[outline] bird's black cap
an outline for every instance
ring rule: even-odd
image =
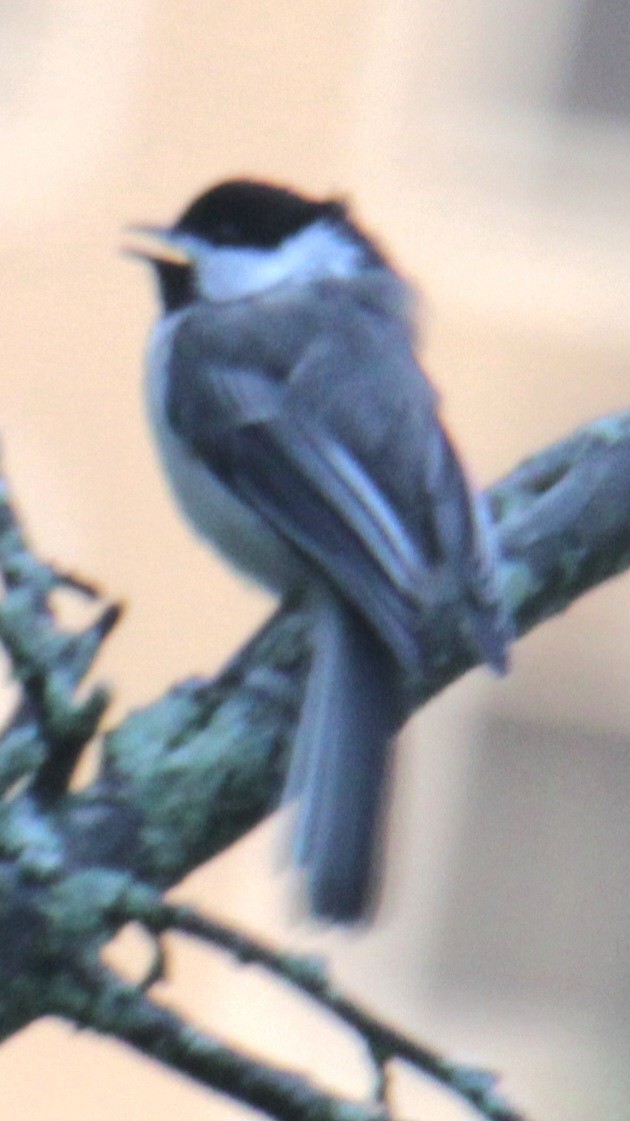
[[[223,182],[212,188],[193,201],[176,223],[173,229],[208,239],[217,246],[273,248],[281,244],[285,239],[318,220],[328,219],[334,223],[346,224],[346,209],[338,200],[316,201],[302,196],[286,188],[246,179],[236,179]]]
[[[248,247],[263,249],[273,249],[281,245],[284,240],[317,221],[327,221],[338,228],[348,239],[361,246],[367,266],[383,264],[384,258],[372,241],[361,232],[350,219],[345,204],[338,199],[316,200],[297,193],[287,188],[249,179],[233,179],[218,184],[193,201],[174,225],[174,230],[206,239],[216,246]]]

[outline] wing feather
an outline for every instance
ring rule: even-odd
[[[496,564],[484,541],[488,532],[451,444],[435,414],[436,395],[397,335],[385,347],[382,326],[373,335],[363,322],[350,347],[350,332],[329,331],[320,323],[309,345],[297,334],[289,347],[279,325],[275,352],[269,329],[253,344],[250,319],[249,334],[236,332],[230,354],[221,353],[221,332],[216,332],[214,350],[208,338],[207,316],[199,316],[198,358],[191,359],[191,323],[187,330],[187,349],[174,347],[167,404],[171,424],[185,443],[234,494],[269,521],[276,531],[307,555],[367,618],[403,664],[414,670],[421,664],[421,634],[427,615],[461,595],[473,634],[487,660],[500,668],[507,636],[495,591]],[[357,409],[368,401],[360,424],[354,423]],[[267,360],[259,366],[251,361],[254,353]],[[392,430],[392,415],[400,430]]]

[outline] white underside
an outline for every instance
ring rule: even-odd
[[[301,582],[302,562],[297,553],[257,514],[233,495],[199,458],[189,454],[184,444],[167,423],[165,403],[167,376],[164,360],[170,352],[171,337],[179,322],[180,313],[159,320],[152,335],[148,363],[147,398],[149,414],[158,449],[171,487],[183,511],[198,534],[210,543],[237,568],[275,593],[282,594]]]

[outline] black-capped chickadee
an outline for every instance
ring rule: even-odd
[[[473,493],[437,414],[437,395],[416,361],[411,290],[338,201],[317,201],[266,183],[238,180],[221,183],[194,201],[171,228],[139,227],[153,244],[139,253],[154,266],[163,308],[149,345],[148,410],[172,490],[194,527],[233,563],[282,597],[302,597],[310,611],[311,664],[287,782],[287,796],[300,795],[295,834],[295,858],[306,870],[310,909],[317,915],[345,922],[359,917],[369,904],[375,844],[390,743],[402,715],[402,696],[422,670],[427,643],[435,642],[442,612],[455,612],[465,640],[496,670],[503,671],[512,630],[499,592],[494,534],[480,498]]]

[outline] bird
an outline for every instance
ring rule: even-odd
[[[382,825],[392,749],[410,687],[421,678],[445,617],[454,618],[463,644],[497,673],[506,672],[513,625],[502,594],[497,539],[483,496],[472,486],[440,417],[438,395],[418,360],[417,302],[414,288],[338,198],[319,199],[265,180],[240,178],[219,182],[194,199],[172,225],[131,227],[142,244],[131,251],[151,265],[161,310],[149,339],[146,387],[148,412],[159,455],[175,499],[196,532],[243,573],[285,601],[301,604],[307,620],[308,672],[283,798],[297,802],[291,847],[295,864],[301,869],[307,908],[319,920],[347,925],[372,914],[378,890]]]

